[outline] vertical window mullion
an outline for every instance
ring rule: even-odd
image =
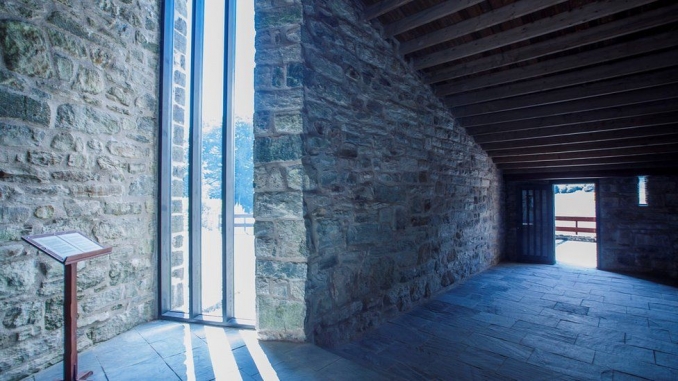
[[[235,29],[236,23],[235,14],[236,0],[228,0],[225,10],[224,47],[224,73],[223,122],[224,130],[223,137],[222,176],[223,192],[222,215],[224,219],[222,233],[224,253],[224,259],[222,268],[223,310],[224,319],[234,318],[234,194],[235,174],[234,153],[235,149],[234,142],[234,127],[233,104],[232,100],[234,91],[235,61]]]
[[[190,273],[189,282],[190,301],[189,314],[192,319],[202,313],[202,296],[201,236],[202,184],[202,95],[203,79],[202,70],[203,66],[204,14],[204,0],[193,0],[193,7],[191,63],[191,112],[189,164],[190,171],[189,180],[189,195],[190,199],[189,216],[189,229],[190,233],[189,252],[189,269]]]
[[[171,149],[172,135],[172,103],[173,69],[172,60],[174,46],[173,42],[174,26],[174,0],[165,0],[163,4],[164,25],[163,32],[163,53],[161,84],[160,122],[161,124],[160,157],[158,191],[159,196],[158,231],[159,255],[158,254],[160,272],[158,288],[159,292],[158,311],[160,315],[170,310],[171,306],[170,254],[171,250]]]

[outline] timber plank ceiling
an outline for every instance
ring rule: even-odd
[[[678,170],[678,1],[669,0],[362,0],[365,18],[382,28],[384,37],[395,41],[400,53],[420,74],[423,79],[450,109],[460,125],[481,145],[508,178],[567,178],[630,174],[672,173]]]

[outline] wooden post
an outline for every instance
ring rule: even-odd
[[[77,263],[74,263],[65,265],[64,323],[65,330],[64,361],[64,381],[72,381],[77,379],[77,285]]]
[[[41,251],[63,264],[65,268],[64,299],[64,381],[86,380],[94,372],[88,371],[78,375],[77,350],[77,262],[110,253],[113,248],[102,246],[86,237],[82,233],[73,231],[42,234],[33,236],[22,236],[23,240],[36,247]]]

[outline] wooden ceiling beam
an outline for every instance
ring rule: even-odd
[[[604,165],[593,165],[568,167],[548,168],[508,169],[503,171],[504,177],[508,180],[545,179],[588,178],[622,176],[649,175],[654,174],[673,174],[678,173],[678,161],[672,159],[671,161],[639,163],[628,163]]]
[[[509,110],[521,109],[549,104],[589,98],[618,93],[631,91],[678,82],[678,70],[673,67],[671,68],[603,81],[583,84],[574,86],[509,98],[451,108],[452,114],[459,119],[468,116],[480,115]]]
[[[369,21],[400,7],[409,3],[414,0],[385,0],[368,7],[364,11],[364,18]]]
[[[505,170],[539,168],[539,169],[548,168],[584,166],[594,165],[598,166],[624,164],[644,163],[660,161],[669,161],[673,160],[678,162],[678,157],[673,153],[664,153],[662,154],[628,155],[613,157],[608,157],[592,159],[576,159],[549,161],[515,163],[497,164],[498,168]]]
[[[537,37],[597,19],[644,5],[654,0],[617,1],[604,0],[598,2],[590,3],[580,8],[574,9],[568,12],[563,12],[550,17],[540,19],[532,23],[515,28],[464,44],[412,59],[415,70],[419,70],[467,57]],[[410,42],[417,45],[417,50],[422,49],[422,46],[431,46],[427,40],[428,34]],[[450,40],[445,38],[444,41],[436,41],[435,44]]]
[[[435,45],[439,43],[452,40],[490,27],[511,20],[539,11],[564,2],[563,0],[525,0],[512,3],[485,13],[478,16],[435,31],[424,35],[419,38],[401,43],[398,51],[403,55]],[[456,3],[447,1],[447,3]]]
[[[678,111],[666,113],[650,114],[625,118],[607,120],[561,126],[552,126],[540,128],[505,132],[499,132],[487,134],[475,135],[474,139],[478,144],[482,144],[498,142],[505,142],[517,140],[527,140],[537,138],[572,135],[591,132],[616,131],[623,133],[623,130],[631,128],[643,128],[669,124],[675,124],[678,119]]]
[[[667,85],[614,94],[588,99],[582,99],[527,108],[510,110],[461,118],[456,118],[461,126],[466,127],[501,123],[513,121],[531,119],[581,112],[603,109],[656,101],[678,98],[678,86],[671,84]]]
[[[678,39],[673,31],[626,42],[567,56],[551,59],[531,65],[515,68],[477,77],[457,80],[435,87],[435,95],[442,96],[470,91],[558,73],[604,63],[611,61],[655,52],[661,50],[678,46]]]
[[[413,15],[384,26],[384,32],[387,37],[391,37],[447,16],[481,3],[486,0],[461,0],[459,1],[446,1],[424,10]]]
[[[492,157],[543,154],[561,152],[585,151],[590,150],[654,145],[662,143],[678,143],[678,125],[659,126],[655,128],[640,128],[632,132],[628,131],[623,135],[610,131],[606,131],[598,133],[581,134],[575,137],[571,136],[542,138],[509,142],[501,142],[481,144],[482,148]]]
[[[540,128],[554,127],[578,124],[592,122],[601,122],[609,120],[662,113],[678,111],[678,99],[672,99],[668,100],[640,103],[623,107],[618,107],[582,112],[531,119],[506,122],[489,125],[466,127],[467,132],[474,136],[482,134],[499,133]]]
[[[511,171],[502,173],[504,180],[508,182],[521,181],[550,180],[555,181],[561,181],[565,180],[580,181],[588,179],[594,179],[614,177],[630,177],[644,175],[674,175],[678,174],[676,163],[672,162],[665,165],[642,166],[638,168],[621,168],[593,169],[583,170],[580,168],[574,168],[568,171],[564,171],[546,172],[542,173],[534,171],[526,171],[526,173],[511,173]]]
[[[506,85],[495,88],[459,94],[445,97],[443,102],[451,107],[458,107],[463,105],[479,103],[556,89],[616,78],[675,66],[678,61],[678,49],[646,55],[604,65],[600,65],[570,72]]]
[[[550,149],[544,147],[549,146],[586,143],[596,143],[631,139],[636,140],[641,146],[643,138],[651,138],[659,136],[669,136],[678,134],[678,125],[674,123],[670,125],[662,125],[651,128],[642,127],[625,129],[623,134],[616,131],[595,131],[574,135],[569,135],[553,137],[536,138],[527,140],[506,141],[480,144],[482,148],[492,156],[491,152],[498,150],[535,147],[542,148],[548,153]]]
[[[572,49],[610,39],[624,36],[678,21],[678,4],[658,9],[635,16],[613,21],[594,27],[568,34],[541,42],[510,50],[453,66],[444,68],[427,73],[424,80],[427,84],[431,84],[462,77],[513,64]]]
[[[678,143],[668,143],[662,144],[636,147],[618,148],[612,148],[596,150],[562,153],[549,153],[530,155],[506,156],[493,158],[493,162],[496,164],[520,163],[535,162],[580,159],[594,159],[635,155],[673,153],[678,155]]]

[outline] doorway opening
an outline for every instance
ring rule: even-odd
[[[555,252],[556,262],[580,267],[597,268],[596,191],[596,183],[568,183],[566,184],[554,184],[553,189],[554,193],[555,213]]]

